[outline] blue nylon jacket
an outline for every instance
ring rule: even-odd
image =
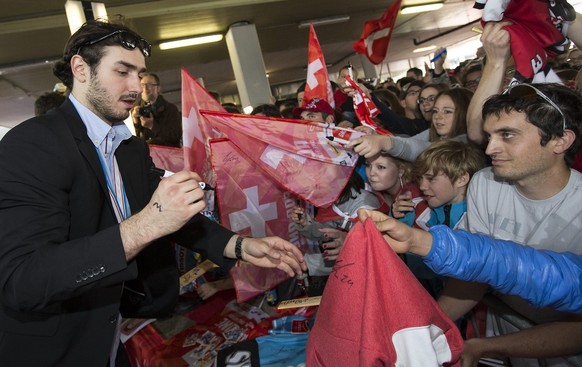
[[[506,294],[517,295],[527,300],[535,307],[551,307],[561,311],[582,313],[582,257],[569,252],[558,253],[547,250],[539,250],[510,241],[499,240],[480,234],[472,234],[461,230],[454,231],[442,224],[429,228],[433,238],[432,249],[423,260],[435,273],[467,281],[486,283],[499,292]]]

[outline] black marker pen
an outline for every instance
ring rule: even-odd
[[[167,171],[156,167],[151,167],[150,170],[150,172],[157,175],[161,177],[164,177]],[[202,181],[201,181],[197,183],[199,184],[199,185],[202,190],[207,191],[213,190],[215,189],[208,184]]]

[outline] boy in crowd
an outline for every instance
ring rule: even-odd
[[[413,226],[426,230],[433,226],[441,224],[454,229],[461,219],[465,216],[467,208],[466,198],[467,190],[471,177],[487,165],[483,152],[474,145],[452,140],[446,140],[432,143],[414,162],[413,174],[417,178],[419,187],[428,206],[418,206],[413,204],[410,193],[406,192],[398,197],[393,207],[393,217],[398,218],[406,212],[417,210],[415,221]],[[443,288],[443,281],[426,266],[418,256],[407,253],[405,258],[408,266],[425,287],[435,298],[439,296]]]
[[[486,166],[484,154],[480,149],[470,144],[452,140],[446,140],[433,143],[414,162],[413,174],[417,178],[419,187],[429,207],[416,214],[414,226],[427,230],[434,225],[443,224],[451,228],[455,228],[458,222],[464,217],[466,210],[466,195],[469,182],[473,174]],[[410,211],[414,209],[414,205],[410,200],[407,192],[398,197],[393,208],[394,213]]]

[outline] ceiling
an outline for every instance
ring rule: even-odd
[[[331,75],[350,60],[357,68],[361,60],[352,49],[353,42],[360,37],[365,20],[380,18],[392,0],[218,0],[214,1],[204,0],[104,0],[109,18],[121,19],[154,45],[152,57],[147,60],[148,69],[159,74],[162,80],[162,92],[172,102],[180,104],[180,68],[184,67],[193,75],[202,79],[207,89],[217,92],[224,96],[238,93],[225,40],[216,43],[163,51],[156,46],[160,41],[219,32],[225,33],[231,24],[243,21],[253,23],[256,28],[271,86],[284,85],[304,79],[306,71],[308,28],[298,29],[299,21],[336,16],[350,15],[349,22],[315,27]],[[52,64],[60,55],[70,33],[64,9],[65,0],[0,0],[0,112],[0,126],[13,126],[33,114],[33,102],[36,97],[52,89],[58,80],[51,73]],[[472,9],[473,1],[447,0],[442,10],[428,13],[398,16],[386,62],[426,56],[429,52],[412,55],[412,49],[433,44],[448,47],[476,35],[471,29],[481,12]],[[403,5],[428,2],[423,0],[403,0]]]

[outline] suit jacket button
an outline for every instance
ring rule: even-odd
[[[109,322],[113,324],[117,322],[117,317],[119,316],[115,315],[111,315],[109,318]]]

